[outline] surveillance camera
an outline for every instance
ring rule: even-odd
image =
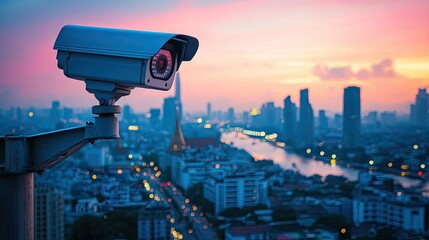
[[[199,44],[197,39],[190,36],[179,34],[116,29],[81,26],[67,25],[62,28],[56,40],[54,47],[57,52],[58,67],[62,70],[67,77],[85,81],[87,85],[87,90],[99,86],[103,91],[107,88],[124,89],[129,91],[135,87],[163,90],[169,90],[173,83],[182,61],[190,61],[196,53]]]

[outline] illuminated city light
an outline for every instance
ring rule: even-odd
[[[136,173],[137,171],[138,173],[142,170],[138,167],[136,167],[135,171],[136,169]]]
[[[195,204],[192,208],[195,212],[198,208]]]
[[[149,196],[149,198],[153,199],[154,198],[154,194],[151,193]]]
[[[337,155],[336,157],[336,154],[332,154],[331,158],[332,157],[334,159],[336,159]]]
[[[391,163],[390,161],[388,164],[388,167],[392,167],[393,165],[392,161]]]
[[[93,174],[92,177],[93,180],[96,180],[97,179],[97,175]]]
[[[374,164],[374,161],[373,160],[369,160],[369,164],[372,165]]]
[[[189,204],[188,203],[191,201],[189,199],[185,199],[185,203]]]
[[[138,131],[139,130],[139,126],[135,125],[129,125],[128,128],[129,131]]]
[[[117,172],[119,175],[123,173],[122,169],[118,169]]]
[[[156,167],[155,165],[153,169],[155,170],[153,171],[155,171],[159,170],[158,169],[157,165]]]
[[[307,154],[310,154],[311,153],[311,149],[309,147],[306,151]]]
[[[203,119],[202,121],[202,118],[198,118],[197,121],[197,123],[202,123]]]
[[[202,212],[201,211],[199,215],[202,217],[204,216],[204,213]]]
[[[192,234],[193,232],[192,228],[191,230],[190,228],[188,231],[189,234]]]
[[[166,216],[167,219],[170,219],[171,217],[170,213],[169,215],[168,213]]]
[[[399,198],[402,194],[402,192],[397,192],[397,195]]]
[[[172,198],[168,198],[167,202],[168,201],[170,204],[172,202]]]
[[[286,144],[282,142],[278,142],[275,144],[279,147],[285,147],[286,145]]]
[[[151,118],[151,113],[146,113],[145,117],[146,115],[146,118]]]
[[[34,115],[34,113],[30,111],[28,114],[29,117],[33,117]]]
[[[320,156],[324,156],[325,154],[324,150],[323,152],[322,150],[320,153]]]
[[[209,123],[205,123],[207,124],[204,124],[204,128],[207,129],[213,128],[211,127],[213,126]]]
[[[414,147],[413,148],[416,150],[420,147],[416,144],[412,146]]]
[[[401,176],[403,177],[407,175],[406,174],[405,172],[401,172]]]
[[[420,167],[420,168],[424,169],[425,168],[425,164],[421,164]]]
[[[404,164],[405,165],[401,165],[401,169],[406,170],[410,167],[409,166]]]
[[[336,165],[336,160],[335,159],[331,159],[330,163],[332,164],[330,165]]]
[[[422,171],[418,171],[418,176],[420,176],[420,178],[423,174],[423,172]]]
[[[259,114],[259,112],[257,108],[252,108],[250,114],[251,116],[255,116]]]
[[[151,161],[150,164],[151,167],[154,166],[154,162]]]
[[[346,229],[345,228],[341,228],[340,232],[343,234],[347,233],[346,232]]]
[[[194,211],[193,213],[192,211],[191,216],[194,217],[195,215]]]
[[[133,157],[132,153],[131,155],[130,153],[128,156],[129,159],[132,159]]]
[[[89,175],[89,171],[84,172],[87,174],[85,175]]]
[[[217,169],[221,168],[220,167],[220,164],[216,164],[215,167]]]

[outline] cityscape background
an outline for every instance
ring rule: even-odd
[[[65,23],[184,33],[199,38],[200,47],[195,58],[182,66],[171,90],[166,92],[137,89],[117,103],[122,106],[119,140],[102,140],[85,147],[63,162],[35,177],[35,239],[427,239],[429,226],[429,93],[429,64],[427,3],[423,1],[403,1],[345,3],[337,1],[317,1],[300,5],[285,1],[222,1],[214,3],[201,1],[134,2],[128,5],[113,1],[62,3],[46,1],[1,2],[0,17],[0,135],[29,135],[83,125],[93,119],[90,108],[98,102],[84,90],[83,82],[66,78],[57,67],[52,45],[59,30]]]

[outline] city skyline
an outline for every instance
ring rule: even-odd
[[[75,24],[182,33],[196,36],[200,41],[201,47],[192,64],[182,66],[182,100],[185,111],[205,111],[207,102],[212,102],[212,108],[225,110],[232,106],[238,111],[247,110],[264,102],[273,101],[278,107],[288,94],[296,102],[299,98],[299,90],[307,88],[312,92],[312,102],[314,109],[323,109],[340,113],[343,87],[357,84],[362,90],[362,111],[374,110],[408,112],[417,89],[429,86],[429,50],[425,44],[429,38],[427,27],[429,23],[425,16],[429,3],[422,1],[395,1],[371,3],[366,2],[344,3],[337,1],[316,1],[311,4],[293,4],[289,2],[235,1],[225,1],[214,3],[203,1],[191,1],[152,3],[134,3],[127,6],[108,1],[103,4],[76,2],[72,3],[38,2],[27,1],[18,3],[5,2],[1,4],[0,38],[1,42],[0,69],[1,108],[18,107],[49,107],[52,101],[57,100],[70,107],[89,108],[96,103],[96,99],[85,91],[83,82],[67,79],[57,68],[52,46],[59,29],[65,24]],[[136,89],[132,94],[119,101],[120,106],[128,104],[140,112],[161,106],[164,98],[174,95],[173,91],[165,92]]]

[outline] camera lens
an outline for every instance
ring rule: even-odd
[[[173,63],[173,58],[171,52],[167,50],[163,49],[162,49],[152,58],[151,63],[151,73],[153,77],[159,79],[164,80],[168,80],[171,76],[174,68]]]

